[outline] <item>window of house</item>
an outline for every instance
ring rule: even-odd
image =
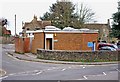
[[[35,28],[36,30],[40,30],[40,28]]]
[[[28,27],[27,30],[30,30]]]

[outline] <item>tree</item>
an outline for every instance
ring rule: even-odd
[[[2,19],[2,26],[7,25],[8,25],[8,20],[6,19]]]
[[[112,32],[111,35],[110,33],[111,37],[120,38],[120,12],[115,12],[117,13],[114,13],[112,17],[113,17],[113,23],[112,28]]]
[[[57,27],[62,29],[63,28],[68,26],[72,26],[73,28],[73,24],[72,23],[74,22],[75,18],[78,18],[74,16],[76,15],[74,13],[75,7],[76,6],[71,3],[73,2],[67,2],[69,1],[63,2],[61,1],[57,1],[57,3],[53,4],[52,5],[50,8],[50,12],[46,12],[43,17],[40,18],[43,20],[51,20],[52,21],[52,25],[57,26]]]
[[[78,14],[79,18],[79,21],[84,24],[84,23],[89,22],[92,20],[95,14],[92,10],[93,9],[91,9],[87,7],[82,4],[80,6],[80,10]]]
[[[44,17],[39,17],[43,20],[51,20],[52,24],[53,25],[59,28],[63,29],[65,27],[70,27],[68,26],[76,28],[80,28],[84,25],[83,24],[91,20],[95,13],[93,13],[91,9],[88,8],[83,6],[83,4],[81,4],[80,12],[79,13],[77,12],[78,13],[75,12],[76,8],[75,10],[76,4],[75,6],[72,2],[68,1],[58,1],[54,4],[52,4],[52,6],[50,8],[50,12],[46,12],[43,16]]]
[[[6,28],[4,26],[6,25],[7,28],[8,22],[8,20],[4,18],[0,18],[0,36],[5,36],[7,35],[3,34],[3,28]]]

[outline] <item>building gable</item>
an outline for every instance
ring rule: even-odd
[[[24,30],[33,30],[31,31],[36,30],[44,29],[45,26],[50,26],[51,25],[51,21],[41,21],[37,20],[37,17],[35,15],[33,19],[31,22],[25,22],[23,27],[21,28]]]

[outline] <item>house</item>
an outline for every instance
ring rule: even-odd
[[[50,26],[51,25],[51,21],[42,21],[37,19],[37,16],[34,16],[33,20],[30,22],[25,22],[22,28],[23,29],[23,33],[29,30],[30,31],[32,31],[44,29],[45,26]]]
[[[6,29],[6,27],[2,27],[2,33],[3,35],[7,35],[10,36],[11,35],[11,31]]]
[[[6,29],[6,27],[3,27],[1,24],[0,27],[0,43],[12,43],[11,40],[12,40],[11,35],[11,31]]]
[[[69,27],[67,27],[62,30],[58,28],[57,28],[54,26],[46,26],[45,29],[41,30],[33,31],[26,31],[27,36],[26,38],[21,36],[20,38],[17,38],[15,43],[16,45],[16,52],[28,52],[37,53],[37,49],[40,48],[40,49],[53,50],[75,50],[84,51],[88,51],[93,49],[92,47],[88,46],[88,43],[93,43],[94,41],[94,50],[97,49],[97,44],[98,32],[97,30],[81,29],[76,29]],[[22,48],[19,48],[20,47]]]
[[[2,26],[2,19],[0,19],[0,36],[5,35],[9,35],[7,36],[11,35],[11,31],[6,29],[6,27],[4,26]]]
[[[85,24],[84,27],[85,28],[96,30],[100,31],[98,32],[99,36],[98,35],[98,40],[101,40],[109,42],[110,40],[109,34],[111,30],[109,22],[109,19],[107,24],[103,24],[95,23]]]

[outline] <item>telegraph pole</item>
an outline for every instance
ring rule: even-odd
[[[16,13],[15,15],[15,37],[16,35]]]

